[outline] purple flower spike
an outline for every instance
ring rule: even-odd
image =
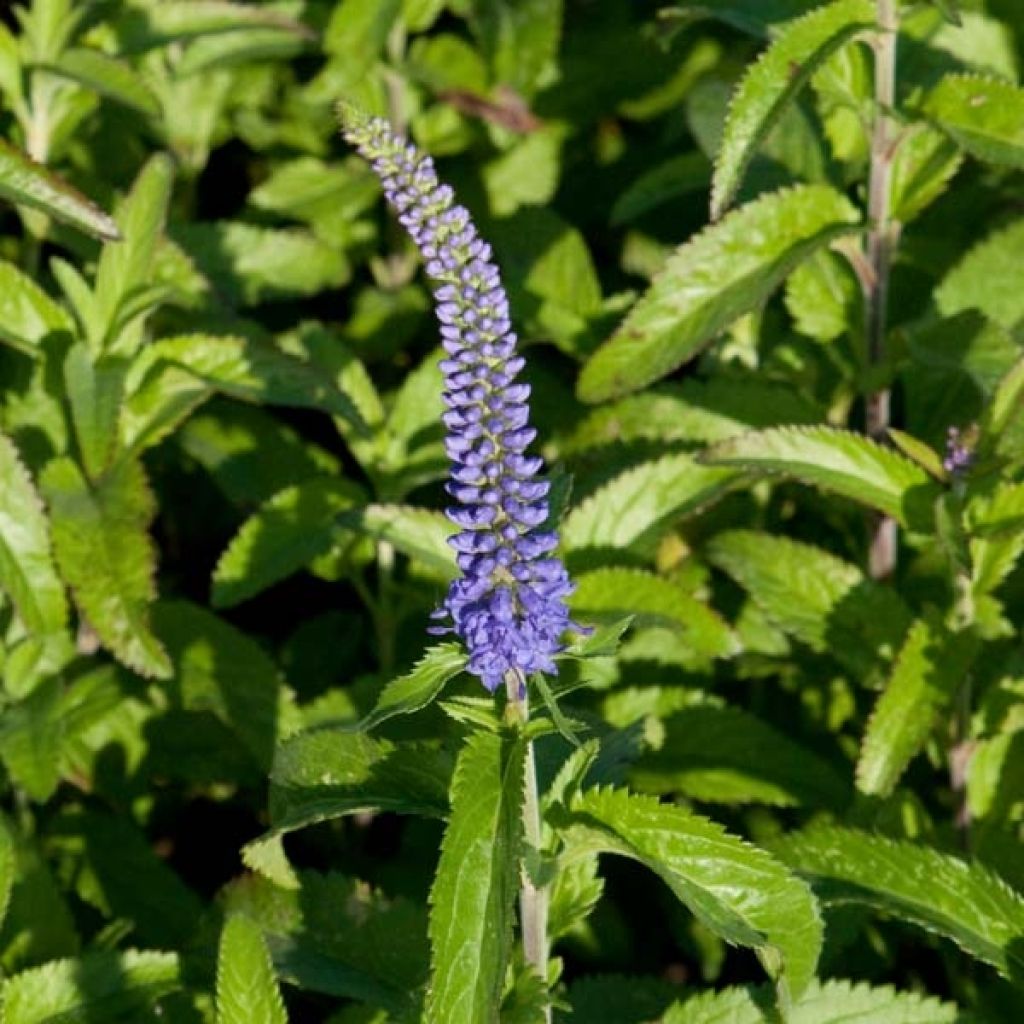
[[[957,427],[951,426],[948,430],[946,451],[943,463],[944,469],[953,477],[963,476],[971,467],[974,457],[973,447],[968,436],[961,432]]]
[[[543,527],[548,518],[547,485],[534,479],[542,461],[524,453],[536,436],[529,425],[528,386],[514,381],[524,364],[515,354],[516,336],[510,330],[508,301],[488,245],[479,238],[466,208],[457,205],[451,188],[438,182],[432,159],[395,134],[388,123],[342,103],[339,110],[344,136],[372,166],[383,184],[385,197],[423,256],[428,276],[432,279],[444,352],[446,450],[453,465],[447,489],[457,504],[447,509],[448,518],[461,530],[450,538],[462,575],[454,581],[435,618],[451,624],[432,627],[431,633],[456,633],[469,649],[469,669],[493,692],[509,671],[555,672],[553,656],[563,649],[561,641],[566,630],[580,630],[569,618],[565,600],[573,588],[563,564],[550,556],[558,537]]]

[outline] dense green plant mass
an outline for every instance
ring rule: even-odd
[[[1024,1020],[1024,87],[1024,7],[1015,0],[725,0],[629,3],[621,0],[27,0],[0,13],[0,1014],[2,1024],[415,1024],[770,1024],[997,1024]],[[338,133],[337,102],[351,138],[379,120],[429,154],[466,209],[492,251],[508,298],[551,492],[529,483],[575,586],[568,612],[592,631],[567,635],[555,676],[507,674],[497,695],[483,689],[458,637],[432,641],[425,628],[460,569],[448,541],[445,429],[469,431],[455,401],[420,254],[385,206],[374,170]],[[464,305],[440,313],[450,356],[474,302],[501,307],[504,293],[454,292],[470,252],[425,270]],[[525,422],[526,390],[512,390],[507,404]],[[450,194],[418,198],[449,212]]]

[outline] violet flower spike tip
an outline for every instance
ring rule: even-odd
[[[440,364],[445,380],[446,450],[452,465],[447,489],[455,501],[446,514],[460,530],[449,539],[461,571],[434,617],[451,623],[433,627],[432,633],[455,632],[467,645],[470,669],[493,692],[509,672],[555,672],[553,657],[562,649],[562,636],[569,630],[582,631],[570,620],[565,600],[573,588],[562,562],[552,555],[558,536],[543,526],[548,518],[547,483],[536,478],[542,461],[526,453],[536,433],[529,425],[529,386],[516,381],[525,361],[516,354],[516,335],[511,331],[508,300],[489,246],[479,238],[466,208],[456,204],[452,189],[438,181],[432,159],[395,134],[386,120],[370,117],[346,103],[338,106],[344,136],[370,164],[383,184],[385,197],[423,256],[427,274],[435,284],[436,313],[446,357]]]

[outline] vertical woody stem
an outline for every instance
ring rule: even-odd
[[[895,126],[891,114],[895,101],[896,52],[899,22],[896,0],[877,0],[878,33],[875,48],[875,111],[872,137],[869,191],[869,213],[870,229],[867,241],[867,258],[872,272],[865,286],[865,321],[868,366],[875,367],[886,359],[886,336],[890,277],[893,253],[898,237],[899,226],[891,220],[890,200]],[[875,523],[869,556],[870,574],[876,579],[888,577],[895,567],[897,548],[896,523],[891,517],[882,517]],[[866,427],[868,435],[877,440],[883,439],[890,424],[890,393],[887,387],[868,395],[866,411]]]
[[[524,865],[521,876],[520,915],[525,960],[534,967],[542,978],[546,979],[549,954],[548,927],[549,894],[547,888],[535,886]],[[525,780],[523,814],[525,839],[530,848],[539,851],[542,846],[542,823],[533,743],[529,742],[526,749]],[[509,704],[518,723],[525,724],[529,716],[529,704],[525,677],[519,669],[506,672],[505,681]],[[548,1006],[545,1011],[545,1020],[551,1022],[551,1010]]]

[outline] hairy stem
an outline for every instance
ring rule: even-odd
[[[520,917],[525,961],[535,967],[542,978],[546,979],[549,954],[548,927],[549,894],[547,888],[535,886],[524,864],[521,872]],[[527,744],[523,812],[525,839],[530,848],[539,851],[542,846],[542,823],[533,742]],[[526,680],[520,670],[510,670],[505,677],[506,689],[514,717],[523,725],[529,718],[529,707]],[[551,1010],[548,1006],[545,1011],[545,1021],[551,1022]]]
[[[892,221],[890,203],[895,126],[891,115],[894,105],[898,26],[897,0],[877,0],[878,33],[875,48],[875,108],[871,147],[871,162],[869,188],[869,215],[870,227],[867,243],[867,259],[872,271],[865,284],[865,327],[867,342],[867,360],[869,369],[885,362],[889,286],[893,253],[898,237],[898,225]],[[896,523],[889,517],[881,517],[875,522],[869,557],[871,576],[877,579],[890,576],[895,566],[897,547]],[[881,388],[867,396],[866,427],[868,435],[877,440],[883,439],[890,424],[890,393],[888,388]]]

